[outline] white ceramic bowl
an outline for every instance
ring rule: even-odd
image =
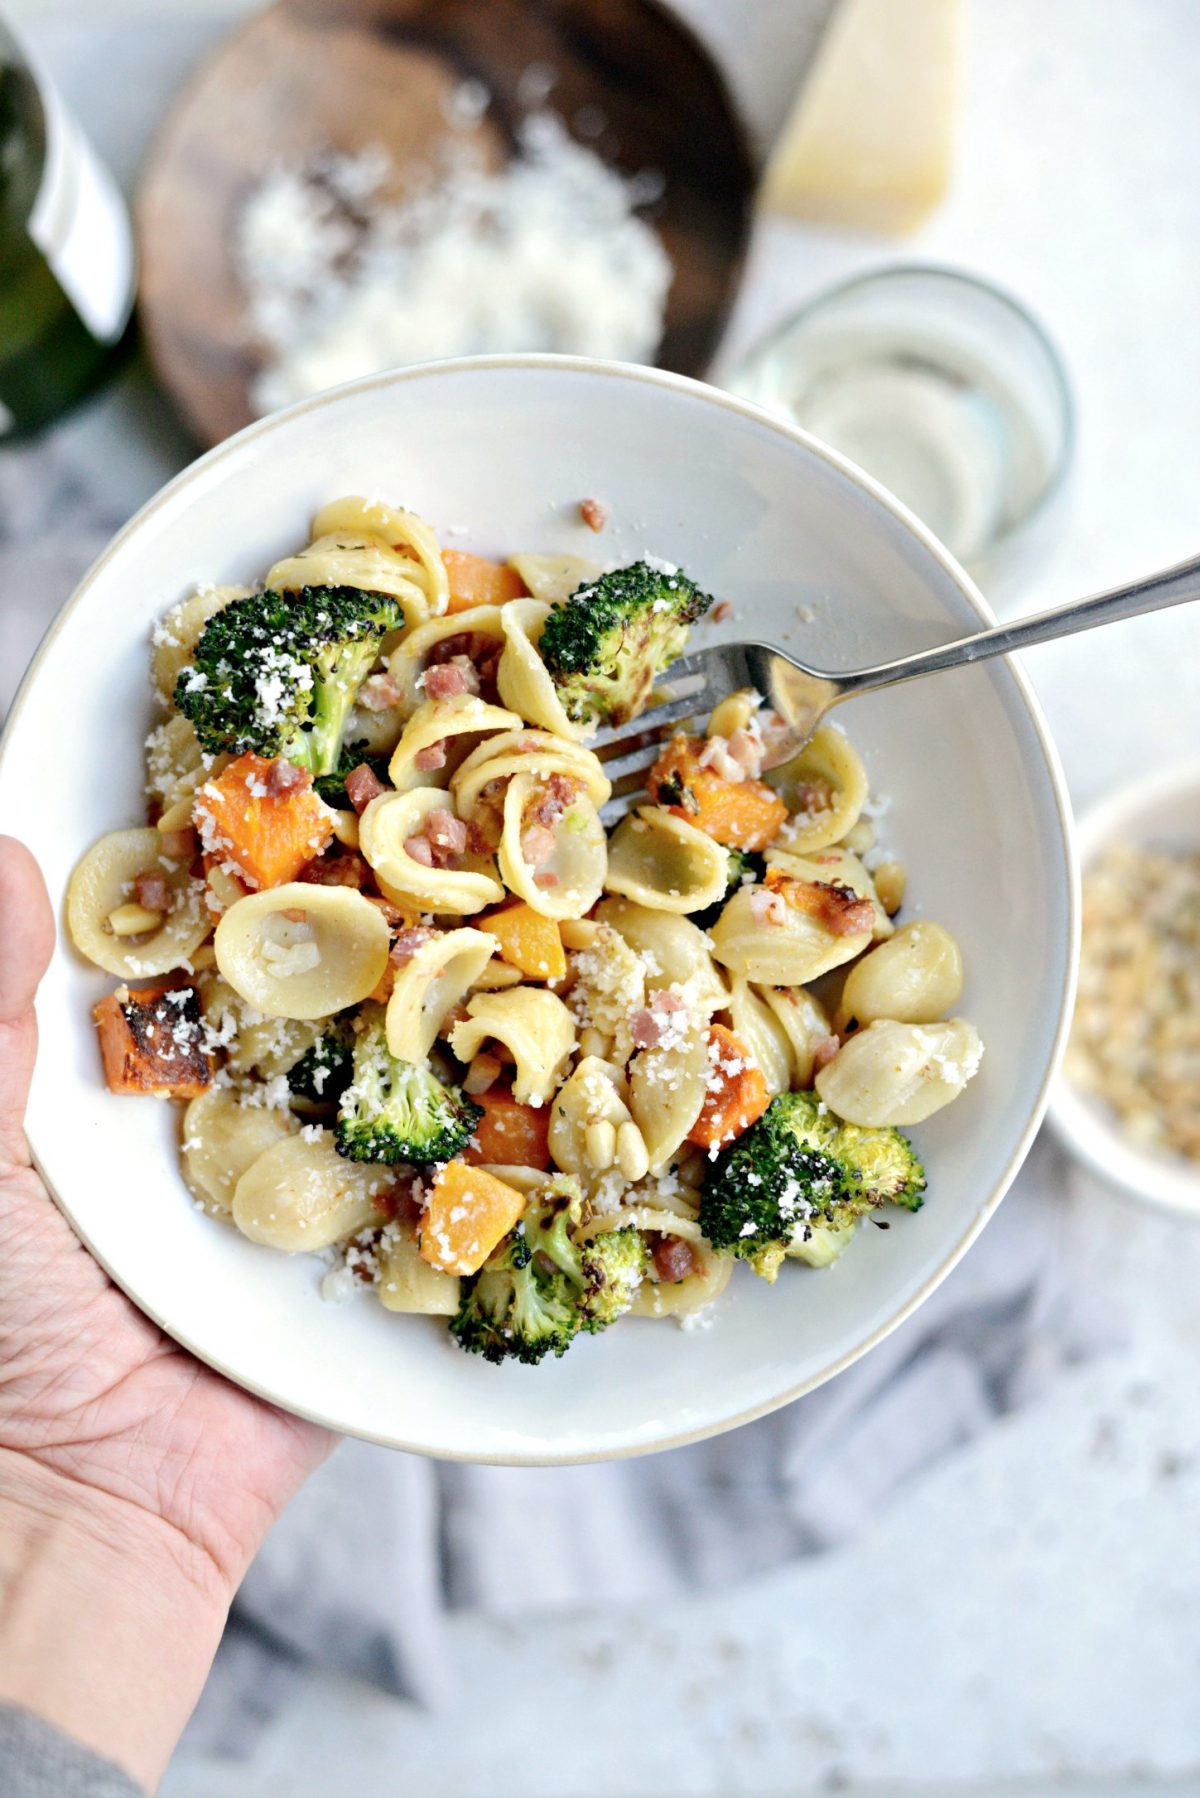
[[[855,702],[843,720],[865,753],[876,788],[893,798],[886,829],[909,867],[912,908],[941,918],[961,939],[970,976],[961,1006],[988,1044],[983,1070],[964,1098],[915,1133],[930,1174],[926,1208],[862,1236],[831,1272],[788,1268],[773,1288],[739,1268],[708,1330],[638,1320],[580,1344],[554,1365],[496,1368],[458,1352],[439,1323],[392,1316],[368,1300],[335,1307],[318,1299],[318,1266],[253,1246],[192,1208],[176,1170],[177,1117],[170,1106],[108,1096],[101,1079],[89,1008],[110,983],[61,947],[40,997],[42,1044],[28,1128],[36,1159],[81,1236],[118,1283],[177,1340],[246,1387],[347,1432],[439,1456],[535,1463],[610,1457],[687,1442],[765,1413],[830,1378],[906,1317],[954,1265],[997,1205],[1026,1152],[1045,1105],[1074,979],[1075,910],[1068,809],[1053,748],[1023,676],[1014,666],[993,663]],[[391,497],[427,516],[448,543],[494,552],[562,549],[628,560],[644,550],[676,561],[738,608],[725,633],[781,638],[835,668],[907,651],[973,628],[990,615],[965,575],[911,517],[851,465],[746,403],[661,372],[556,358],[511,356],[419,367],[367,379],[255,424],[184,471],[123,530],[89,573],[42,648],[15,708],[0,764],[0,815],[38,854],[57,901],[80,852],[103,831],[140,820],[141,742],[151,718],[145,643],[152,620],[194,582],[252,580],[300,540],[320,503],[350,491]],[[576,502],[588,495],[607,503],[612,522],[600,540],[581,527]]]
[[[1095,1099],[1075,1089],[1061,1068],[1053,1084],[1051,1120],[1066,1146],[1098,1176],[1136,1197],[1200,1221],[1200,1168],[1184,1158],[1137,1144],[1122,1131],[1113,1113]],[[1079,822],[1077,840],[1080,867],[1084,870],[1103,849],[1117,843],[1193,850],[1200,849],[1200,762],[1194,762],[1130,782],[1087,810]]]

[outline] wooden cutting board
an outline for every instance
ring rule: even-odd
[[[755,176],[746,140],[718,70],[694,36],[658,0],[278,0],[222,43],[174,104],[148,156],[137,202],[141,319],[155,369],[200,441],[212,445],[251,420],[248,389],[261,361],[248,329],[232,251],[234,223],[249,192],[279,163],[299,163],[324,149],[351,152],[382,144],[404,183],[404,170],[430,163],[430,151],[447,132],[446,107],[464,79],[480,80],[493,96],[484,119],[469,132],[493,167],[511,155],[523,109],[517,89],[530,65],[546,65],[556,77],[547,105],[576,131],[580,120],[605,123],[590,145],[626,175],[653,167],[665,176],[665,194],[652,219],[675,266],[658,365],[695,376],[705,372],[736,294],[750,221]]]

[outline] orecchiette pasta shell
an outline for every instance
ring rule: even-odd
[[[396,1313],[451,1316],[458,1311],[460,1300],[460,1282],[459,1277],[431,1267],[419,1254],[415,1232],[410,1225],[395,1222],[388,1225],[376,1250],[378,1277],[375,1290],[383,1307]]]
[[[853,828],[868,797],[868,778],[860,756],[838,726],[829,723],[818,729],[796,758],[767,775],[788,806],[791,819],[785,831],[788,847],[799,855],[808,854],[837,842]]]
[[[585,1149],[586,1130],[593,1124],[607,1122],[616,1127],[632,1117],[621,1091],[623,1082],[620,1070],[610,1062],[588,1055],[580,1060],[574,1071],[555,1096],[551,1109],[548,1138],[550,1153],[556,1165],[565,1172],[576,1174],[590,1173],[591,1165]]]
[[[515,1062],[513,1093],[519,1103],[540,1106],[552,1097],[575,1045],[575,1022],[569,1010],[557,996],[541,988],[523,987],[476,995],[467,1003],[468,1018],[454,1026],[449,1045],[459,1061],[469,1062],[487,1039],[494,1039],[507,1047]]]
[[[364,1000],[379,983],[388,961],[391,934],[380,910],[352,888],[289,883],[240,898],[222,917],[213,940],[219,972],[242,998],[269,1018],[320,1019]]]
[[[407,626],[421,623],[428,614],[425,593],[412,577],[412,562],[393,553],[384,543],[365,535],[343,531],[321,535],[301,552],[276,562],[266,576],[266,587],[281,592],[295,592],[307,587],[353,587],[390,596],[398,600]]]
[[[646,990],[652,993],[665,987],[687,987],[689,996],[699,1009],[718,1009],[726,995],[724,980],[713,962],[708,936],[685,915],[651,909],[619,895],[604,898],[596,910],[596,919],[610,926],[640,957],[644,966]]]
[[[549,859],[534,866],[525,860],[523,841],[527,809],[541,790],[542,782],[526,774],[517,774],[509,783],[505,794],[502,834],[498,854],[499,870],[508,888],[541,915],[557,920],[582,917],[597,901],[603,888],[607,861],[607,839],[595,805],[584,793],[575,797],[553,828],[554,848]]]
[[[707,1050],[707,1029],[696,1025],[682,1047],[658,1047],[645,1050],[632,1061],[629,1074],[629,1103],[633,1118],[640,1130],[648,1152],[650,1174],[661,1173],[682,1145],[698,1119],[706,1095],[710,1067]]]
[[[509,558],[509,564],[519,575],[533,598],[550,604],[566,600],[581,586],[595,580],[602,571],[601,564],[588,559],[569,555],[549,555],[520,553]]]
[[[234,600],[247,595],[251,589],[240,586],[218,586],[202,585],[157,621],[152,632],[151,671],[154,686],[164,700],[172,702],[177,679],[184,666],[192,660],[196,646],[209,619]]]
[[[958,943],[948,930],[935,922],[920,920],[906,925],[864,957],[851,970],[844,984],[838,1016],[839,1030],[855,1019],[861,1026],[883,1018],[909,1023],[929,1023],[944,1016],[960,999],[963,987],[963,962]]]
[[[436,534],[426,522],[410,511],[356,496],[350,496],[329,503],[318,512],[312,523],[312,537],[317,538],[331,533],[357,532],[377,539],[394,551],[407,550],[412,576],[424,593],[429,614],[435,617],[447,611],[449,600],[449,583]]]
[[[605,887],[652,910],[683,914],[702,909],[720,899],[726,889],[729,863],[727,851],[704,832],[664,808],[646,805],[621,822],[610,839]]]
[[[831,932],[815,917],[786,904],[780,908],[778,922],[755,914],[754,899],[757,888],[741,888],[725,906],[710,932],[716,959],[735,974],[764,985],[799,986],[860,955],[872,940],[868,931],[839,936]]]
[[[429,619],[406,634],[388,660],[389,671],[403,694],[398,704],[401,716],[408,717],[421,701],[422,690],[418,682],[428,663],[429,655],[436,644],[450,637],[467,636],[486,636],[504,644],[500,605],[484,605]]]
[[[163,857],[161,835],[153,828],[137,828],[108,833],[91,847],[76,866],[67,889],[66,918],[72,940],[81,953],[98,966],[119,977],[134,980],[164,974],[185,962],[211,932],[212,920],[203,902],[204,884],[191,878],[187,864]],[[133,881],[142,873],[163,874],[170,898],[170,907],[160,927],[143,937],[118,937],[107,928],[110,915],[129,899]]]
[[[909,1125],[923,1121],[956,1098],[977,1071],[984,1048],[974,1027],[960,1018],[921,1025],[878,1020],[848,1039],[837,1054],[816,1076],[815,1088],[830,1110],[848,1122],[864,1126]]]
[[[205,1205],[225,1215],[231,1214],[234,1190],[240,1178],[262,1154],[298,1128],[290,1113],[275,1108],[244,1103],[234,1089],[215,1085],[189,1103],[183,1116],[182,1164],[188,1187]]]
[[[698,1272],[679,1282],[658,1282],[652,1276],[642,1281],[630,1314],[657,1318],[686,1315],[711,1303],[727,1285],[733,1266],[733,1256],[715,1254],[695,1220],[660,1207],[650,1198],[647,1203],[642,1200],[640,1188],[634,1188],[628,1202],[615,1211],[605,1213],[584,1230],[586,1238],[631,1225],[646,1234],[665,1234],[688,1242],[699,1264]]]
[[[389,1051],[399,1060],[416,1064],[426,1059],[449,1012],[458,1005],[480,975],[498,946],[496,938],[487,932],[466,928],[443,932],[424,944],[396,971],[395,982],[387,1007],[386,1026]]]
[[[553,682],[536,649],[551,607],[546,602],[531,598],[508,601],[502,608],[502,623],[506,640],[498,671],[498,686],[501,701],[526,720],[570,741],[581,741],[588,733],[588,728],[577,724],[569,718],[559,699]]]
[[[402,792],[418,787],[447,786],[455,764],[451,751],[451,739],[460,763],[472,746],[470,738],[519,729],[521,720],[514,713],[486,704],[476,696],[462,695],[449,699],[422,703],[407,722],[391,759],[388,772],[393,787]],[[447,745],[447,761],[443,768],[433,773],[422,770],[416,764],[419,754],[438,745]]]
[[[374,1198],[395,1180],[391,1171],[351,1162],[337,1154],[332,1134],[324,1130],[315,1140],[305,1135],[290,1135],[258,1157],[236,1183],[231,1214],[238,1229],[252,1241],[287,1252],[311,1252],[326,1248],[382,1220]]]
[[[208,773],[199,741],[189,720],[178,713],[174,713],[150,734],[146,743],[146,790],[149,796],[158,800],[165,812],[182,797],[192,795]]]
[[[876,943],[893,935],[895,926],[882,905],[872,877],[858,856],[847,849],[832,845],[805,858],[786,850],[771,848],[767,858],[769,864],[796,878],[840,885],[848,888],[859,896],[870,900],[875,912],[875,923],[872,935]]]
[[[487,739],[465,759],[452,777],[451,788],[461,815],[469,817],[485,787],[523,772],[543,780],[555,773],[582,780],[593,803],[600,808],[611,795],[611,786],[597,757],[581,745],[567,742],[545,730],[521,729]]]
[[[792,1091],[806,1090],[811,1086],[817,1046],[828,1041],[831,1031],[830,1021],[822,1004],[803,987],[776,987],[762,986],[755,990],[775,1017],[788,1043],[790,1059],[789,1087]]]
[[[442,914],[472,915],[503,900],[505,890],[494,874],[491,858],[472,855],[461,857],[464,865],[458,869],[430,867],[410,856],[404,846],[410,838],[420,835],[430,811],[447,807],[447,793],[436,787],[418,787],[404,793],[389,792],[377,796],[365,809],[360,820],[360,848],[379,878],[382,890],[398,903],[412,902],[421,910]]]
[[[731,1029],[750,1054],[763,1076],[772,1095],[791,1089],[792,1059],[790,1042],[778,1017],[744,978],[736,975],[731,983],[731,990],[723,1008]]]

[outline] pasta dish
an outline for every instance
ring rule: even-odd
[[[159,621],[150,654],[160,716],[146,743],[147,822],[104,835],[79,861],[66,895],[69,932],[80,953],[121,983],[94,1008],[108,1088],[182,1101],[182,1172],[197,1207],[261,1246],[321,1256],[324,1297],[371,1290],[387,1310],[443,1316],[457,1345],[492,1360],[535,1364],[630,1313],[703,1322],[739,1260],[770,1282],[786,1260],[828,1267],[863,1225],[922,1205],[925,1171],[903,1132],[961,1094],[983,1054],[975,1029],[952,1013],[963,988],[962,956],[950,931],[920,916],[904,922],[905,870],[878,841],[865,766],[841,729],[826,723],[792,761],[764,772],[778,719],[748,690],[664,741],[639,799],[613,823],[613,787],[589,738],[655,707],[657,684],[713,601],[679,568],[650,556],[616,569],[567,555],[513,554],[505,563],[446,549],[412,512],[350,497],[319,512],[307,547],[277,563],[257,588],[200,587]]]

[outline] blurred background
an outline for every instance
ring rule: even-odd
[[[476,349],[553,348],[662,362],[748,394],[839,444],[896,489],[961,554],[1002,616],[1067,601],[1199,551],[1200,20],[1190,0],[674,0],[669,8],[630,0],[293,0],[265,11],[229,0],[0,0],[0,69],[0,460],[0,712],[44,629],[109,535],[192,455],[258,413],[371,367]],[[1047,1131],[997,1221],[925,1311],[832,1387],[729,1439],[614,1470],[451,1469],[348,1444],[281,1527],[251,1577],[201,1709],[166,1781],[171,1798],[301,1798],[408,1791],[439,1798],[810,1793],[1023,1795],[1200,1792],[1200,1176],[1192,1216],[1145,1206],[1078,1166]],[[1200,616],[1186,608],[1041,650],[1027,662],[1083,810],[1138,776],[1200,757]],[[72,142],[76,124],[90,144],[56,169],[45,142]],[[1178,829],[1200,846],[1200,779]],[[1183,1108],[1200,1117],[1200,1071],[1184,1069]]]

